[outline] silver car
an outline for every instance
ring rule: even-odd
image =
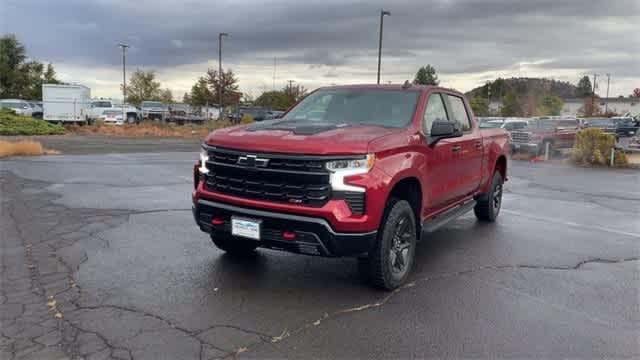
[[[31,117],[33,114],[33,109],[30,104],[26,101],[18,99],[0,99],[0,108],[7,108],[15,111],[17,114]]]

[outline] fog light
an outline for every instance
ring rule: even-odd
[[[283,231],[282,233],[282,237],[284,240],[291,241],[295,240],[296,236],[296,233],[293,231]]]

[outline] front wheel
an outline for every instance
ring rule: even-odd
[[[502,202],[503,180],[499,171],[496,171],[493,177],[491,186],[488,192],[480,196],[477,200],[477,202],[474,208],[474,212],[478,220],[488,222],[494,222],[499,214]]]
[[[388,290],[396,289],[406,281],[414,261],[416,245],[416,219],[412,208],[406,200],[391,199],[386,208],[381,230],[378,234],[376,245],[369,253],[367,258],[358,260],[361,273],[365,272],[367,280],[377,287]]]

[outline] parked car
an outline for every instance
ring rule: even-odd
[[[131,123],[138,122],[140,119],[140,114],[139,110],[135,107],[131,105],[127,104],[116,103],[110,99],[95,99],[91,101],[91,108],[89,111],[88,120],[92,122],[98,119],[103,115],[105,111],[116,110],[122,114],[123,110],[122,109],[124,105],[124,115],[126,122]]]
[[[506,118],[499,120],[490,120],[480,123],[480,128],[502,128],[510,132],[514,130],[519,130],[524,128],[528,125],[528,120],[524,118]]]
[[[548,143],[550,151],[562,149],[567,149],[573,147],[576,135],[579,128],[579,123],[577,119],[563,119],[559,120],[549,119],[539,119],[530,120],[525,128],[511,132],[512,140],[512,151],[526,151],[533,152],[540,155],[544,152]]]
[[[633,118],[629,117],[614,117],[610,118],[592,118],[588,120],[588,128],[597,128],[607,133],[613,134],[616,138],[633,136],[638,133],[638,124]]]
[[[631,138],[630,137],[626,150],[633,152],[640,152],[640,136],[635,136]]]
[[[272,110],[268,110],[266,114],[266,120],[276,119],[280,118],[284,115],[285,111]]]
[[[640,127],[640,122],[636,121],[633,117],[614,117],[610,119],[612,119],[615,125],[615,133],[616,137],[626,137],[633,136],[637,134]]]
[[[33,112],[32,106],[26,101],[18,99],[0,99],[0,108],[7,108],[12,110],[20,115],[27,116],[32,116]]]
[[[42,103],[37,101],[27,101],[27,102],[32,109],[32,117],[40,119],[42,119],[44,110],[43,111]]]
[[[102,121],[106,124],[115,125],[123,125],[125,122],[123,115],[122,110],[121,110],[117,108],[114,108],[110,110],[104,110],[102,114],[97,118]]]
[[[316,90],[296,105],[281,119],[216,130],[205,138],[199,162],[194,166],[193,215],[201,230],[210,234],[214,244],[228,253],[245,254],[262,247],[312,255],[357,257],[362,271],[375,286],[393,290],[404,283],[413,264],[417,241],[421,236],[472,210],[480,221],[494,222],[500,211],[503,182],[507,175],[507,155],[509,136],[504,129],[480,129],[464,96],[450,88],[408,85],[333,86]]]
[[[157,101],[143,101],[141,106],[142,118],[152,120],[159,120],[164,121],[167,116],[168,118],[169,112],[169,108],[164,103]]]

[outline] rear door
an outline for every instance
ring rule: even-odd
[[[432,215],[445,207],[454,201],[455,165],[453,159],[455,150],[453,146],[455,142],[453,139],[442,139],[432,147],[424,143],[425,159],[424,178],[422,182],[424,185],[423,193],[427,194],[427,202],[423,216]],[[438,93],[430,93],[427,102],[423,116],[422,127],[423,133],[428,140],[432,126],[435,121],[450,121],[442,94]]]
[[[461,97],[450,94],[445,94],[446,104],[452,121],[457,121],[464,134],[462,137],[452,139],[453,160],[453,172],[456,176],[453,178],[454,194],[454,200],[457,201],[475,193],[481,182],[483,150],[484,146],[482,136],[478,128],[471,121],[471,111],[465,106],[465,102]]]

